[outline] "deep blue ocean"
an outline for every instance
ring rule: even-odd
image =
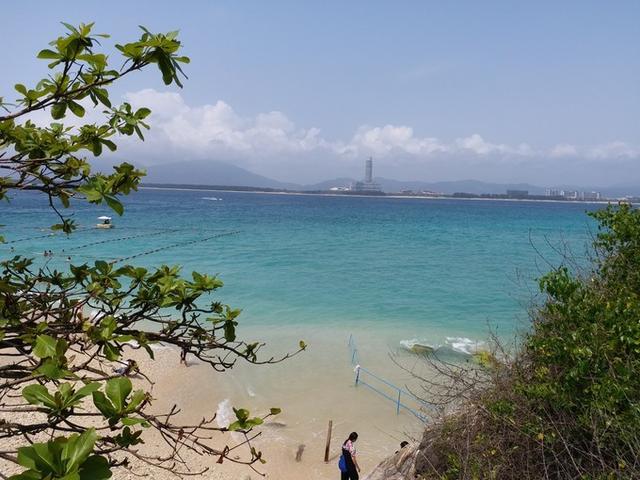
[[[457,337],[479,340],[486,338],[489,327],[506,336],[527,327],[527,311],[537,292],[536,279],[563,259],[561,253],[569,247],[577,258],[583,258],[595,225],[585,212],[599,205],[566,203],[343,197],[144,189],[125,198],[125,215],[119,218],[104,207],[72,205],[73,216],[81,230],[68,237],[62,234],[40,238],[57,219],[40,194],[21,193],[0,207],[1,232],[9,243],[0,246],[1,258],[16,254],[35,256],[37,262],[53,268],[65,268],[70,263],[92,262],[98,258],[110,260],[171,246],[152,254],[139,256],[133,263],[149,267],[163,263],[183,265],[185,275],[194,270],[219,275],[226,285],[216,295],[221,301],[243,308],[243,323],[305,331],[305,327],[328,329],[340,327],[356,331],[379,332],[393,340],[416,338],[438,344]],[[97,230],[97,215],[114,215],[115,229]],[[234,230],[237,234],[184,244]],[[43,250],[53,250],[53,257],[43,257]]]

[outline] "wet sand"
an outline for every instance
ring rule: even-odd
[[[306,332],[309,350],[278,365],[259,366],[239,364],[231,371],[219,373],[191,358],[188,366],[180,365],[178,351],[160,346],[156,347],[156,360],[152,361],[139,353],[127,350],[129,358],[135,358],[154,383],[151,390],[154,397],[153,412],[164,412],[174,403],[181,408],[180,419],[187,422],[215,415],[219,426],[226,426],[235,419],[230,406],[247,408],[255,415],[265,414],[272,407],[281,407],[283,412],[259,427],[260,435],[253,444],[262,451],[267,464],[256,464],[259,474],[246,467],[228,462],[217,464],[217,457],[205,457],[186,452],[185,457],[192,471],[210,469],[200,478],[221,479],[251,479],[266,478],[284,480],[304,478],[311,480],[338,477],[337,462],[341,443],[354,429],[361,436],[357,444],[363,475],[372,470],[376,464],[398,449],[400,441],[419,437],[423,425],[413,415],[405,413],[397,415],[395,404],[364,387],[354,385],[354,375],[343,333],[328,335],[324,332]],[[363,357],[377,358],[377,372],[399,382],[409,377],[389,360],[383,344],[368,343],[360,352]],[[297,342],[295,335],[275,331],[270,335],[265,331],[258,331],[256,337],[271,343],[268,353],[283,352],[287,343],[294,349]],[[211,445],[217,447],[234,444],[238,434],[220,433],[213,436]],[[159,437],[150,431],[146,443],[141,450],[159,452],[165,447]],[[144,466],[136,473],[149,473],[155,479],[175,478],[170,472],[150,469]],[[333,424],[329,463],[323,461],[329,419]],[[7,463],[0,463],[2,474],[16,474],[21,468]],[[137,478],[133,473],[120,469],[113,478]],[[16,441],[12,439],[2,441],[4,450]],[[134,381],[148,390],[149,384],[139,379]],[[247,452],[239,449],[237,455],[246,457]]]

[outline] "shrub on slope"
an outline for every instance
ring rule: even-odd
[[[531,331],[523,340],[520,351],[512,362],[491,366],[489,388],[484,382],[456,414],[448,417],[425,434],[416,462],[416,476],[424,478],[517,479],[601,479],[640,478],[640,210],[623,204],[590,214],[600,223],[595,239],[592,269],[580,273],[562,265],[540,279],[540,289],[546,297],[544,303],[534,311]]]

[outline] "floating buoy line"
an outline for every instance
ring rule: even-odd
[[[6,241],[0,244],[1,245],[5,245],[12,244],[20,242],[32,240],[52,237],[53,236],[58,236],[61,234],[58,232],[51,232],[46,234],[12,240]],[[86,227],[84,228],[75,230],[76,232],[90,230],[88,229],[90,228]]]
[[[188,231],[191,229],[173,229],[167,230],[153,229],[144,233],[114,238],[108,238],[60,250],[57,253],[62,256],[67,256],[67,260],[71,262],[71,256],[97,259],[97,255],[91,255],[75,253],[78,250],[93,246],[130,240],[159,234],[160,233],[174,233],[182,231]],[[203,238],[198,238],[194,240],[189,240],[158,247],[131,255],[120,257],[109,261],[108,264],[114,264],[166,250],[195,244],[202,243],[226,236],[236,235],[240,233],[239,231],[233,231],[221,232],[219,231],[214,234]],[[59,232],[52,232],[45,235],[40,235],[8,241],[1,245],[14,244],[20,242],[58,236]],[[76,231],[94,230],[90,226]],[[55,255],[56,251],[44,250],[50,252],[50,255]],[[196,229],[190,230],[195,231]]]
[[[68,250],[73,251],[77,250],[91,246],[109,243],[128,240],[154,235],[158,233],[156,230],[151,232],[128,236],[115,238],[110,238],[94,242],[87,243],[82,245],[73,247]],[[173,233],[180,230],[178,229],[174,229],[172,230],[168,230],[162,231],[165,233]],[[62,249],[61,252],[67,252],[67,249]]]
[[[240,233],[240,231],[232,231],[230,232],[226,232],[220,233],[207,237],[199,239],[182,242],[160,247],[154,249],[123,257],[110,261],[109,264],[113,264],[121,262],[148,255],[173,248],[195,244],[200,243],[227,236],[236,235]]]

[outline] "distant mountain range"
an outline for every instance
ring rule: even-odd
[[[241,186],[303,191],[315,191],[350,185],[356,179],[344,177],[332,179],[317,183],[305,185],[278,181],[249,171],[229,163],[218,161],[182,161],[178,162],[147,167],[147,175],[143,183],[224,186]],[[494,183],[470,180],[430,182],[422,181],[405,181],[383,178],[374,179],[385,192],[399,192],[403,190],[422,191],[430,191],[448,194],[462,192],[474,194],[493,193],[504,193],[508,190],[526,190],[531,194],[543,195],[546,188],[526,183]],[[600,191],[606,196],[617,197],[625,195],[640,195],[640,186],[626,185],[619,185],[608,187],[559,185],[552,187],[566,190],[589,191]],[[109,165],[115,162],[101,162],[97,167],[101,170],[107,170]]]
[[[300,185],[277,181],[225,162],[213,161],[201,162],[185,161],[173,163],[151,166],[147,168],[147,175],[144,180],[145,183],[205,185],[244,186],[295,190],[300,189]]]

